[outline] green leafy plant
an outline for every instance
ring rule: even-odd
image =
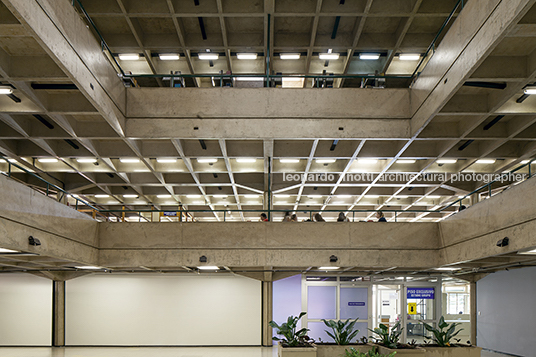
[[[396,351],[391,353],[387,355],[381,354],[377,351],[377,348],[374,348],[365,353],[366,352],[360,352],[358,351],[354,348],[350,348],[350,350],[345,350],[345,355],[344,353],[343,357],[393,357],[396,353]]]
[[[270,321],[269,324],[272,328],[275,328],[277,334],[283,336],[283,338],[273,337],[273,340],[280,341],[282,345],[290,347],[303,346],[311,346],[314,341],[307,336],[307,332],[309,329],[305,328],[299,329],[301,330],[296,330],[298,321],[307,313],[302,311],[299,316],[289,316],[286,322],[279,325],[274,321]]]
[[[438,346],[443,347],[451,347],[451,339],[455,337],[459,332],[463,330],[462,328],[456,331],[456,326],[460,325],[460,323],[454,323],[450,324],[446,323],[443,316],[441,316],[438,326],[440,328],[435,328],[427,323],[423,323],[426,330],[430,331],[433,335],[432,337],[424,336],[427,339],[432,339]]]
[[[386,325],[382,324],[379,325],[379,328],[369,329],[372,332],[377,335],[377,337],[371,336],[371,338],[375,338],[376,342],[388,348],[396,349],[403,328],[400,328],[400,321],[398,321],[392,328],[390,333],[388,328]]]
[[[358,334],[359,330],[354,330],[354,326],[358,320],[357,318],[352,321],[348,318],[346,321],[342,321],[328,320],[322,319],[322,320],[326,326],[332,329],[332,333],[326,330],[325,331],[334,341],[337,345],[346,345],[350,344],[352,339]]]

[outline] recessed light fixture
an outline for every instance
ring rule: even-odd
[[[339,53],[320,53],[319,55],[319,59],[324,60],[335,60],[339,59],[340,55]]]
[[[257,53],[238,53],[237,56],[238,59],[243,60],[253,60],[257,59]]]
[[[102,267],[92,266],[75,266],[76,269],[91,270],[99,270],[103,269]]]
[[[156,196],[158,198],[170,198],[173,196],[169,194],[161,194]]]
[[[123,163],[139,163],[140,161],[140,159],[136,158],[120,158],[120,162]]]
[[[218,160],[215,158],[199,158],[197,159],[198,163],[216,163]]]
[[[15,159],[10,158],[10,159],[7,160],[11,163],[15,163],[19,162]]]
[[[110,197],[109,195],[105,194],[97,194],[93,196],[96,198],[106,198]]]
[[[277,195],[273,195],[277,198],[288,198],[291,196],[287,194],[275,194]]]
[[[320,198],[323,196],[321,195],[309,195],[306,197],[311,198]]]
[[[531,95],[536,94],[536,86],[526,86],[524,90],[524,94],[529,95]]]
[[[396,163],[403,164],[412,164],[416,162],[416,160],[410,159],[400,159],[402,160],[397,160]]]
[[[360,59],[363,60],[377,60],[380,58],[380,54],[374,53],[360,53],[359,56]]]
[[[254,158],[238,158],[235,160],[239,163],[255,163],[256,161],[256,159]]]
[[[428,198],[434,199],[438,199],[441,197],[437,195],[431,195],[429,196],[425,196]]]
[[[173,158],[158,158],[155,160],[159,163],[176,163],[177,161],[177,159]]]
[[[41,163],[54,163],[58,162],[58,159],[52,158],[41,158],[37,160]]]
[[[264,81],[265,77],[260,77],[246,76],[244,77],[235,77],[235,80],[240,81]]]
[[[252,194],[245,194],[244,197],[249,198],[258,198],[259,196],[260,195]]]
[[[365,164],[374,164],[378,162],[378,159],[368,158],[359,158],[358,161],[358,163]]]
[[[328,163],[332,163],[336,162],[336,159],[316,159],[316,162],[322,164]]]
[[[458,197],[458,199],[462,199],[466,197],[461,195],[456,197]]]
[[[441,267],[439,268],[435,268],[435,270],[442,271],[451,271],[460,270],[460,268],[445,267]]]
[[[203,197],[199,194],[190,194],[185,196],[188,198],[198,198]]]
[[[13,250],[4,248],[0,248],[0,253],[20,253],[20,251]]]
[[[179,54],[168,53],[166,54],[159,54],[160,61],[161,60],[166,61],[175,60],[179,60],[180,57]]]
[[[494,159],[479,159],[475,162],[478,164],[492,164],[496,162],[496,160]]]
[[[532,250],[522,252],[518,252],[518,254],[522,254],[531,255],[536,254],[536,249]]]
[[[217,266],[198,266],[197,268],[200,270],[219,270],[219,267]]]
[[[340,198],[350,198],[353,196],[351,195],[338,195],[335,197]]]
[[[420,59],[421,55],[419,54],[411,54],[405,53],[407,54],[399,54],[399,60],[410,61],[416,61]]]
[[[521,164],[527,164],[531,161],[529,160],[525,160],[521,161]]]
[[[377,195],[367,195],[364,197],[369,198],[378,198],[381,196]]]
[[[298,163],[301,161],[298,159],[280,159],[280,162],[283,163]]]
[[[215,53],[199,53],[198,56],[199,59],[202,60],[218,60],[219,56],[219,54]]]
[[[298,53],[281,53],[280,55],[280,59],[283,60],[295,60],[300,59],[300,54]]]
[[[228,196],[229,195],[219,194],[217,195],[213,195],[213,197],[218,198],[227,198]]]
[[[13,91],[11,87],[3,86],[1,87],[0,88],[0,94],[3,94],[8,95],[13,93]]]
[[[79,163],[94,163],[98,160],[95,158],[79,158],[75,160]]]
[[[438,159],[437,162],[439,164],[453,164],[457,162],[457,159]]]
[[[319,267],[318,270],[337,270],[341,268],[339,267],[331,266],[327,266],[325,267]]]
[[[119,54],[119,59],[124,61],[128,61],[139,60],[140,57],[139,54],[135,53],[131,53],[129,54]]]
[[[135,194],[124,194],[123,197],[126,198],[136,198],[139,196]]]

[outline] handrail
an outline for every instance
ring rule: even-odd
[[[78,202],[82,202],[85,205],[93,209],[98,211],[98,208],[83,200],[66,191],[58,186],[49,182],[40,176],[27,170],[27,169],[17,164],[11,162],[4,157],[0,157],[2,159],[8,164],[8,169],[7,176],[11,178],[12,170],[12,166],[13,166],[36,178],[41,181],[47,184],[46,193],[47,198],[48,196],[48,192],[51,187],[65,194],[70,196],[76,200],[76,209],[78,209]]]
[[[409,79],[413,76],[393,75],[368,75],[364,74],[346,75],[339,75],[335,74],[331,75],[324,75],[320,74],[316,75],[288,74],[272,74],[263,76],[258,74],[125,74],[124,78],[161,78],[165,77],[178,78],[192,78],[196,77],[203,78],[249,78],[247,77],[256,78],[261,78],[265,79],[267,77],[272,79],[275,78],[318,78],[325,79],[346,78],[350,79],[367,78],[386,78]]]

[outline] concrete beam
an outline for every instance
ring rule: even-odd
[[[238,89],[226,88],[183,88],[179,89],[159,88],[127,88],[127,114],[130,119],[141,118],[164,118],[168,119],[187,118],[217,119],[252,118],[274,119],[289,118],[338,119],[406,119],[410,117],[409,89],[334,89],[326,90],[314,88],[308,89],[255,88],[251,89],[243,88]]]

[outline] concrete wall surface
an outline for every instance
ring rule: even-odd
[[[534,341],[534,320],[536,316],[536,305],[534,297],[536,296],[536,267],[497,272],[489,275],[477,282],[477,345],[484,348],[519,356],[535,356],[534,344],[529,342]]]
[[[3,248],[34,252],[54,257],[86,261],[96,263],[97,253],[97,229],[98,223],[86,214],[81,213],[34,190],[4,176],[0,174],[0,241]],[[39,239],[43,245],[37,247],[28,245],[28,237],[31,235]]]
[[[446,262],[456,262],[482,258],[529,248],[536,246],[536,205],[530,203],[531,198],[536,196],[536,179],[532,178],[501,193],[494,196],[450,217],[439,223],[442,241],[442,259]],[[509,245],[505,247],[497,247],[496,242],[505,237],[509,237]]]

